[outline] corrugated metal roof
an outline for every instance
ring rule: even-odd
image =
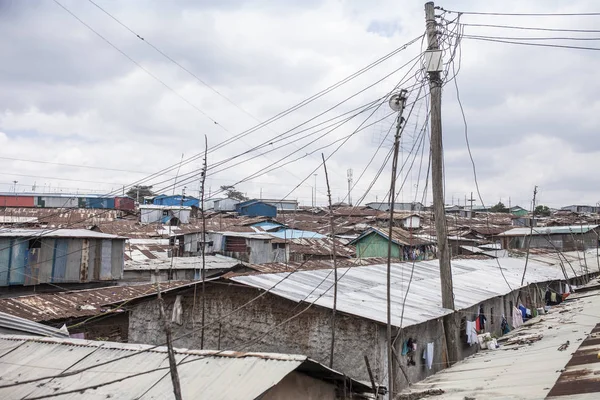
[[[54,229],[50,230],[44,229],[17,229],[5,228],[0,231],[0,237],[57,237],[84,238],[107,239],[126,239],[122,237],[98,232],[84,229]]]
[[[554,399],[598,399],[600,362],[597,357],[600,332],[592,331],[598,322],[600,305],[600,292],[588,292],[579,294],[573,294],[562,304],[552,307],[548,314],[535,318],[523,326],[500,338],[500,348],[496,350],[484,350],[420,382],[414,383],[405,393],[417,393],[431,389],[442,389],[444,394],[432,397],[446,400],[483,399],[516,399],[523,400]],[[528,344],[507,345],[509,339],[526,335],[542,335],[541,340]],[[555,382],[565,396],[553,395]],[[559,347],[568,341],[571,345],[564,351],[558,351]],[[581,346],[572,359],[572,354],[580,342]],[[587,350],[587,361],[584,354]]]
[[[322,239],[327,236],[320,234],[316,232],[303,230],[293,229],[283,229],[277,232],[269,232],[269,234],[280,239],[299,239],[303,238],[316,239]]]
[[[306,238],[300,239],[292,239],[290,242],[290,253],[310,255],[328,256],[333,253],[333,240],[329,238],[318,239]],[[346,246],[343,242],[338,239],[335,239],[336,251],[336,256],[349,258],[355,256],[355,250],[354,246]]]
[[[572,225],[568,226],[561,226],[539,227],[533,227],[533,235],[537,235],[568,234],[572,233],[575,234],[581,234],[589,232],[591,230],[595,229],[600,225]],[[525,228],[515,228],[499,234],[498,236],[530,236],[531,228],[527,227]]]
[[[401,314],[402,306],[413,263],[394,263],[392,269],[392,324],[397,327],[415,325],[447,314],[452,311],[442,308],[441,289],[438,260],[416,262],[414,266],[414,275],[404,310],[404,317],[401,324]],[[509,293],[522,286],[521,281],[525,259],[504,258],[500,260],[494,259],[486,260],[470,259],[452,260],[455,303],[456,309],[464,309],[476,305],[485,300]],[[386,306],[386,265],[374,265],[349,268],[338,268],[338,283],[337,310],[382,323],[387,323]],[[321,270],[299,271],[282,280],[286,273],[230,277],[236,282],[263,289],[271,288],[270,293],[295,301],[314,302],[322,307],[333,308],[333,270]],[[561,269],[530,260],[527,268],[526,284],[564,279]],[[506,283],[499,269],[498,261],[510,286]]]
[[[190,210],[193,208],[189,206],[176,206],[162,205],[146,204],[142,204],[144,205],[139,205],[139,209],[145,209],[166,210]]]
[[[33,321],[49,321],[90,316],[113,310],[110,305],[134,299],[157,294],[156,284],[147,284],[124,286],[114,286],[102,288],[81,290],[69,292],[47,293],[0,299],[0,311]],[[195,284],[198,282],[180,281],[173,281],[169,282],[162,282],[160,285],[162,293]]]
[[[0,215],[0,223],[6,224],[11,223],[37,223],[39,218],[35,217],[24,217],[20,216],[4,215]]]
[[[0,331],[6,330],[11,331],[16,334],[30,334],[42,336],[65,338],[70,336],[66,329],[58,329],[22,318],[18,317],[2,312],[0,312]]]
[[[158,253],[165,255],[160,257],[154,258],[148,257],[156,252],[134,250],[130,253],[133,259],[126,260],[124,270],[127,271],[165,269],[201,269],[203,262],[201,256],[187,257],[176,257],[170,258],[166,256],[166,253]],[[216,254],[214,255],[205,255],[205,269],[209,270],[222,269],[226,270],[231,269],[237,266],[245,265],[243,261],[230,257]]]
[[[136,374],[140,375],[123,381],[82,392],[78,391],[60,397],[66,399],[96,398],[101,399],[129,399],[139,398],[168,399],[173,398],[172,383],[168,371],[169,366],[165,346],[149,350],[153,346],[90,341],[75,339],[47,339],[18,336],[0,336],[0,362],[3,366],[2,381],[8,383],[58,374],[66,370],[92,368],[72,376],[39,382],[0,389],[0,398],[20,398],[50,395],[105,383]],[[343,375],[301,355],[204,351],[175,349],[175,355],[183,399],[255,399],[277,384],[290,373],[297,370],[325,381],[343,381]],[[364,393],[372,389],[356,380],[348,380],[348,389],[356,393]],[[130,354],[136,354],[98,367],[94,365]],[[139,373],[161,368],[146,374]]]

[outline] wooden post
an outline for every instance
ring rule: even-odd
[[[432,176],[432,185],[433,203],[440,269],[442,304],[443,308],[455,310],[450,255],[447,233],[447,224],[445,212],[443,170],[443,153],[441,107],[441,100],[442,80],[439,67],[427,65],[430,84],[430,109]],[[458,345],[456,319],[454,312],[444,318],[444,325],[450,365],[458,360]],[[426,28],[428,43],[428,51],[435,53],[439,51],[438,34],[436,27],[434,2],[425,3]]]
[[[173,392],[176,400],[182,400],[181,390],[174,350],[173,351],[172,336],[171,325],[166,316],[164,308],[164,301],[161,295],[160,288],[160,284],[161,283],[157,282],[157,286],[159,309],[160,317],[163,323],[165,331],[167,342],[168,355],[170,371],[171,378],[173,386]]]

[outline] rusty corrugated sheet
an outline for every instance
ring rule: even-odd
[[[598,394],[593,398],[600,398],[600,359],[598,355],[600,354],[600,323],[595,326],[590,334],[581,344],[568,363],[553,387],[548,394],[548,398],[555,398],[559,399],[563,396],[570,396],[584,394],[592,398],[594,392]]]
[[[125,301],[155,294],[157,292],[156,283],[131,286],[117,286],[68,292],[50,293],[0,299],[0,311],[34,321],[52,321],[70,318],[77,318],[95,315],[110,310],[110,305],[119,304]],[[188,281],[161,282],[161,291],[167,291],[194,284],[195,283]]]

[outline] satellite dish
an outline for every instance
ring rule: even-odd
[[[393,94],[390,98],[388,104],[392,110],[397,112],[401,111],[404,106],[407,91],[403,89],[399,92],[401,93]]]

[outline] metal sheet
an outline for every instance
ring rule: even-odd
[[[396,326],[410,326],[443,316],[452,311],[442,308],[439,264],[437,260],[416,262],[414,266],[414,274],[402,316],[403,303],[413,263],[394,263],[392,267],[392,323]],[[500,260],[453,260],[452,265],[456,309],[468,308],[488,299],[509,293],[519,288],[525,260],[508,258]],[[387,323],[386,308],[386,265],[376,265],[347,268],[338,268],[338,287],[337,310],[383,323]],[[271,293],[295,301],[314,302],[318,305],[329,308],[333,306],[333,272],[330,268],[321,270],[301,271],[292,274],[286,273],[230,277],[232,281],[263,289],[270,289]],[[525,285],[534,282],[544,282],[563,279],[562,271],[558,268],[545,265],[529,260]],[[508,283],[504,280],[497,262],[499,262]]]
[[[0,286],[8,286],[8,280],[10,264],[11,240],[7,238],[0,238]]]
[[[112,240],[102,240],[101,254],[100,265],[100,280],[112,280],[112,267],[111,263],[112,259]]]
[[[172,398],[172,386],[169,374],[166,349],[161,347],[146,352],[151,346],[89,341],[77,339],[27,338],[20,336],[0,336],[0,348],[5,347],[14,350],[1,353],[0,361],[3,365],[3,382],[15,382],[25,376],[29,379],[69,370],[90,368],[80,374],[50,381],[41,386],[37,382],[0,389],[0,398],[17,398],[53,395],[63,391],[76,390],[72,394],[60,397],[67,399],[95,398],[126,399],[138,398],[153,399]],[[275,385],[291,372],[298,369],[304,373],[329,383],[341,379],[343,375],[305,357],[307,356],[260,353],[223,352],[184,350],[176,349],[176,357],[183,399],[255,399]],[[126,381],[100,387],[84,392],[77,392],[78,389],[111,381],[135,374],[139,375]],[[353,392],[364,392],[370,390],[368,386],[351,379],[349,384]],[[91,368],[99,363],[119,358],[130,354],[126,359],[114,361],[107,365]],[[15,342],[22,345],[14,347]],[[139,373],[153,371],[146,374]]]
[[[55,243],[55,248],[53,261],[52,274],[52,282],[57,283],[64,282],[66,273],[67,260],[68,246],[68,239],[57,239]]]
[[[79,282],[80,278],[81,263],[82,251],[82,244],[83,244],[81,239],[68,239],[67,258],[67,262],[64,282]]]
[[[24,284],[25,280],[25,268],[28,245],[28,241],[19,241],[17,242],[13,241],[9,274],[10,274],[9,281],[9,285],[20,285]]]
[[[573,225],[569,226],[562,226],[540,227],[533,227],[533,235],[572,234],[580,234],[589,232],[591,230],[598,228],[599,225]],[[531,228],[527,227],[528,228],[515,228],[499,234],[498,236],[529,236],[530,234]]]
[[[0,237],[47,237],[57,237],[64,238],[68,237],[110,239],[116,239],[120,238],[119,236],[106,234],[90,230],[82,229],[17,229],[8,228],[0,230]]]

